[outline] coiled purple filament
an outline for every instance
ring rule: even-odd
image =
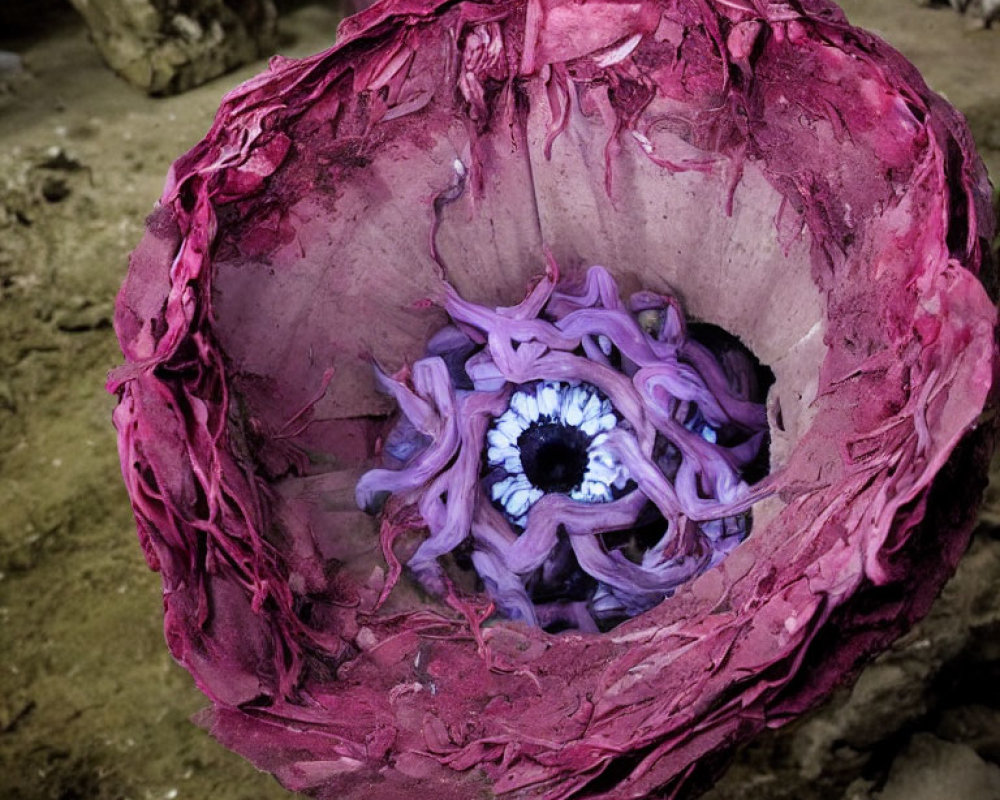
[[[414,510],[428,532],[406,565],[427,590],[442,596],[452,588],[444,562],[472,568],[501,615],[551,630],[603,631],[658,604],[678,586],[716,564],[750,534],[750,506],[767,493],[767,481],[749,484],[766,470],[768,435],[763,397],[770,374],[732,337],[710,326],[690,332],[675,298],[641,291],[624,303],[608,270],[594,265],[581,284],[561,281],[553,268],[518,306],[492,309],[464,301],[448,286],[444,306],[453,321],[429,340],[426,357],[414,363],[407,379],[378,374],[379,383],[397,400],[400,414],[384,445],[385,467],[366,472],[356,487],[359,506],[372,511],[390,494],[395,507]]]

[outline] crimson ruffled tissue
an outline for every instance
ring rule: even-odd
[[[304,60],[282,59],[226,96],[208,136],[174,163],[120,293],[114,322],[125,360],[110,376],[122,466],[147,562],[162,575],[167,645],[212,703],[197,719],[217,738],[292,789],[318,798],[400,800],[431,790],[437,800],[691,797],[707,784],[733,747],[810,709],[925,612],[968,544],[995,434],[997,348],[990,188],[963,119],[885,42],[855,27],[827,0],[384,0],[343,22],[333,48]]]

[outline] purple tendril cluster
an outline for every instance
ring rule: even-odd
[[[609,271],[593,265],[582,282],[562,281],[552,265],[520,305],[490,309],[467,301],[446,285],[444,306],[452,322],[429,339],[427,355],[395,378],[376,370],[379,383],[398,402],[399,418],[384,443],[385,466],[365,473],[356,487],[358,505],[373,512],[391,495],[394,508],[415,511],[428,533],[406,564],[413,576],[432,594],[452,596],[453,587],[441,560],[450,553],[457,567],[472,567],[501,615],[551,630],[603,631],[656,605],[680,585],[716,564],[750,534],[750,506],[768,492],[768,480],[751,485],[752,471],[766,471],[768,435],[759,365],[734,339],[690,331],[676,298],[641,290],[624,302]],[[391,542],[383,537],[392,564]]]

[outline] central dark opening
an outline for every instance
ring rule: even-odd
[[[536,487],[547,493],[567,493],[580,484],[587,469],[588,459],[587,452],[591,438],[579,428],[549,422],[531,426],[520,435],[517,442],[520,452],[521,465],[528,480]]]

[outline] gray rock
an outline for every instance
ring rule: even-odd
[[[1000,710],[979,704],[974,704],[946,710],[942,715],[935,733],[940,737],[947,741],[965,744],[973,748],[981,758],[994,762],[1000,762]]]
[[[830,769],[835,744],[842,743],[858,750],[867,750],[928,714],[937,701],[932,683],[941,670],[970,647],[978,633],[1000,623],[1000,612],[993,601],[1000,578],[1000,545],[987,534],[976,538],[957,572],[928,616],[862,673],[842,703],[834,703],[802,722],[791,741],[791,751],[804,777],[814,777]]]
[[[933,5],[938,2],[948,2],[958,13],[967,14],[980,27],[988,27],[995,21],[1000,20],[1000,0],[917,0],[922,5]]]
[[[244,0],[236,11],[224,0],[70,0],[89,26],[95,44],[108,64],[121,76],[144,91],[155,95],[174,94],[201,84],[238,66],[272,52],[275,44],[277,15],[273,0]]]
[[[944,800],[951,798],[958,800],[1000,800],[1000,767],[984,762],[969,746],[942,741],[930,734],[922,733],[914,736],[906,750],[894,761],[885,788],[875,796],[879,800]]]
[[[727,774],[704,796],[703,800],[979,800],[1000,800],[1000,794],[964,793],[968,785],[957,781],[955,791],[943,791],[940,782],[933,784],[937,793],[906,795],[899,788],[904,778],[892,775],[910,762],[898,760],[909,753],[916,753],[930,741],[938,754],[932,765],[944,775],[957,764],[969,766],[969,786],[984,792],[998,767],[984,763],[1000,755],[1000,715],[989,697],[980,700],[991,675],[1000,674],[1000,610],[995,599],[1000,580],[1000,540],[994,527],[982,527],[956,573],[927,617],[862,672],[854,686],[840,691],[825,707],[783,730],[761,737],[741,754]],[[913,730],[922,732],[897,756],[899,746]],[[881,795],[876,789],[888,773],[890,781]],[[999,483],[990,488],[995,502]]]

